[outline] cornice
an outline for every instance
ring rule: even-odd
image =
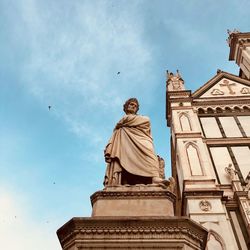
[[[191,94],[191,90],[183,90],[179,91],[167,91],[167,95],[170,96],[184,96],[189,97]]]
[[[250,138],[204,138],[203,141],[208,145],[239,145],[249,145],[250,143]]]
[[[194,132],[190,131],[192,132],[187,132],[179,133],[181,132],[175,133],[176,140],[177,139],[183,139],[188,138],[186,139],[195,138],[202,138],[202,133],[200,132]]]
[[[244,197],[244,198],[248,197],[248,192],[246,191],[235,191],[234,194],[234,198],[238,200],[241,198],[239,197]]]
[[[217,98],[218,99],[211,97],[213,98],[195,99],[193,100],[192,104],[197,107],[198,106],[209,106],[207,105],[212,106],[210,105],[215,106],[221,105],[223,106],[235,104],[241,104],[243,105],[250,104],[250,97],[245,97],[237,96],[239,97],[234,97],[234,99],[232,99],[232,97]]]
[[[100,218],[73,218],[57,231],[57,234],[60,240],[62,246],[72,244],[72,241],[81,242],[79,241],[98,240],[105,240],[105,242],[123,239],[123,241],[129,240],[151,241],[157,240],[157,242],[169,240],[177,240],[183,239],[188,240],[189,237],[194,241],[199,243],[201,249],[205,249],[207,235],[207,231],[197,223],[185,217],[156,217],[128,218],[120,217],[115,219],[99,217]]]
[[[204,197],[222,197],[224,191],[220,190],[210,189],[212,190],[206,190],[202,189],[204,190],[187,191],[185,191],[183,192],[183,196],[184,198],[191,197],[197,197],[195,198]]]
[[[167,190],[163,190],[161,191],[98,191],[96,192],[90,197],[92,206],[98,199],[166,199],[166,198],[173,202],[175,202],[176,196],[171,192]]]

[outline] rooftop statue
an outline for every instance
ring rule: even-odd
[[[174,91],[185,90],[184,85],[184,81],[181,76],[178,70],[177,71],[175,75],[171,72],[170,73],[167,69],[166,73],[167,79],[167,87],[168,91]]]
[[[106,172],[104,180],[104,186],[124,185],[147,184],[157,183],[160,184],[169,184],[169,180],[164,180],[164,174],[162,170],[164,164],[163,159],[156,155],[154,151],[153,140],[151,134],[151,129],[149,117],[138,115],[137,113],[139,109],[139,104],[137,98],[131,98],[126,101],[123,107],[125,114],[121,120],[116,125],[113,131],[113,133],[104,151],[105,160],[107,164]]]

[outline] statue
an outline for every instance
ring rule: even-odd
[[[227,173],[231,180],[235,180],[236,178],[237,170],[234,169],[232,164],[230,163],[229,162],[228,167],[225,168],[225,172]]]
[[[156,155],[154,152],[153,140],[151,134],[150,121],[148,117],[136,114],[139,109],[139,104],[137,98],[131,98],[126,101],[123,107],[125,114],[124,116],[116,125],[112,135],[104,151],[105,161],[107,162],[107,166],[104,181],[104,186],[145,184],[153,184],[151,183],[164,184],[164,185],[170,181],[162,179],[163,175],[162,170],[164,167],[164,160]]]

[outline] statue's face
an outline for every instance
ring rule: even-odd
[[[138,107],[136,102],[131,101],[130,103],[129,101],[129,103],[126,110],[126,114],[136,114]]]

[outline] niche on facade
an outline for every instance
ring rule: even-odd
[[[186,148],[187,156],[190,168],[191,174],[191,175],[196,176],[203,175],[202,167],[199,152],[198,147],[194,142],[190,142],[186,144]]]
[[[207,250],[223,250],[227,249],[225,248],[225,244],[222,238],[222,237],[219,236],[215,231],[211,230],[210,229],[208,236],[207,244],[206,249]]]
[[[184,131],[192,131],[192,130],[189,117],[187,113],[181,113],[179,116],[180,126],[181,124],[181,130]]]

